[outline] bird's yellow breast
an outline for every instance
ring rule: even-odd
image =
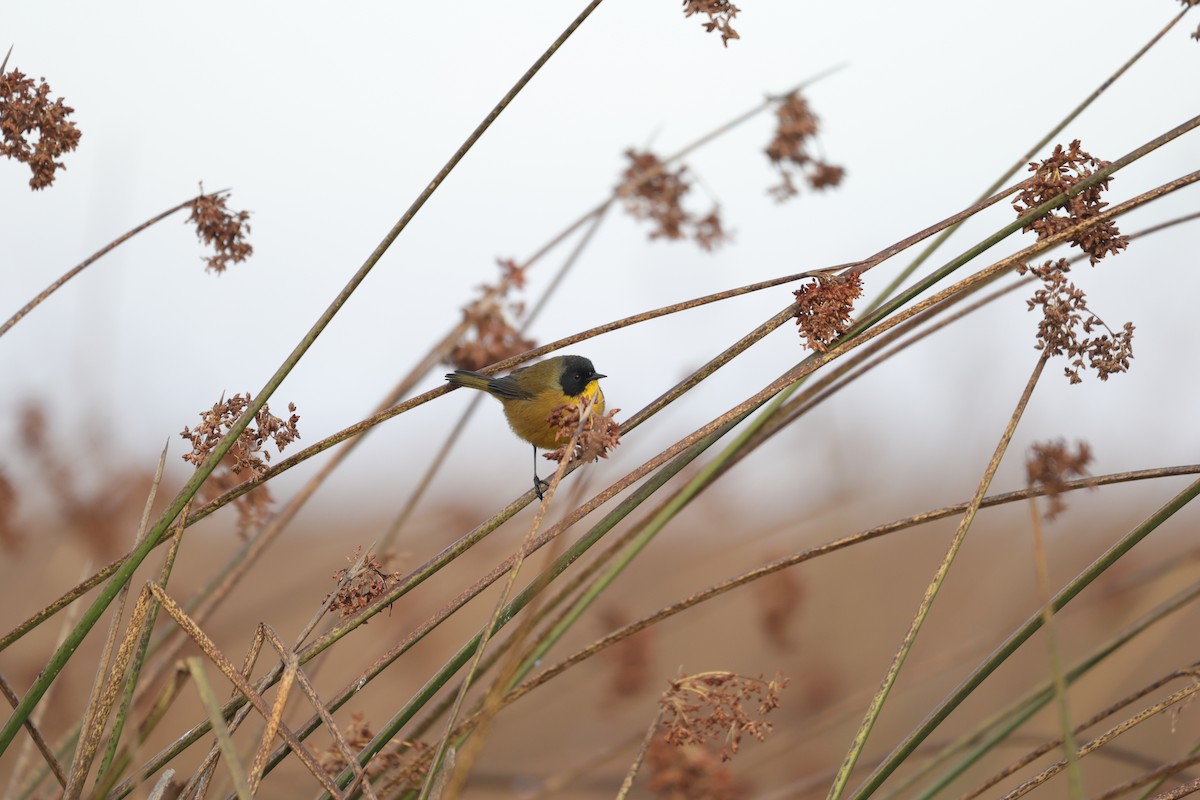
[[[516,435],[541,449],[556,450],[565,443],[556,439],[557,429],[550,426],[548,419],[552,412],[560,406],[573,404],[582,398],[595,398],[591,413],[595,415],[603,414],[605,408],[604,397],[597,380],[592,380],[577,397],[569,396],[558,390],[545,390],[528,399],[512,399],[500,398],[509,424]]]

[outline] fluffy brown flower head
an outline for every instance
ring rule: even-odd
[[[776,111],[777,125],[773,141],[764,149],[772,164],[780,173],[781,183],[768,190],[780,203],[799,194],[796,184],[797,177],[803,178],[814,191],[839,186],[845,174],[844,168],[829,164],[813,156],[809,151],[819,130],[819,120],[810,110],[806,100],[797,92],[792,92],[783,98]]]
[[[1077,442],[1076,452],[1072,454],[1065,440],[1060,440],[1034,444],[1027,459],[1027,481],[1030,488],[1039,485],[1044,486],[1049,504],[1045,516],[1049,521],[1055,518],[1067,507],[1061,495],[1066,487],[1066,482],[1074,478],[1087,476],[1087,465],[1093,460],[1090,448],[1084,441]]]
[[[396,586],[401,577],[399,573],[384,572],[382,565],[373,553],[368,552],[365,558],[361,558],[361,546],[349,560],[351,565],[340,570],[332,576],[338,583],[338,587],[325,598],[330,601],[330,608],[339,612],[341,618],[349,617],[366,607]]]
[[[378,778],[388,772],[402,771],[408,762],[418,759],[431,748],[427,744],[420,742],[401,742],[395,745],[379,751],[367,765],[365,771],[369,777]],[[349,749],[356,753],[361,752],[371,741],[375,734],[370,723],[362,713],[358,712],[352,714],[350,722],[340,727]],[[350,765],[345,756],[332,739],[329,746],[319,757],[319,764],[328,775],[335,777]],[[420,788],[420,779],[425,776],[423,770],[418,779],[412,784],[414,788]]]
[[[0,549],[10,554],[16,554],[23,548],[25,536],[19,531],[15,522],[17,501],[17,494],[11,482],[0,468]]]
[[[721,34],[723,46],[727,47],[729,39],[740,39],[739,35],[731,26],[731,20],[736,17],[740,9],[727,0],[683,0],[683,5],[685,17],[689,17],[695,14],[704,14],[708,16],[708,22],[702,23],[705,30],[710,33],[718,30]]]
[[[77,441],[68,449],[56,443],[50,427],[53,416],[44,405],[31,401],[19,410],[19,441],[26,457],[25,463],[36,468],[41,482],[53,497],[55,510],[78,535],[91,552],[106,559],[129,548],[129,536],[144,508],[147,488],[152,482],[152,476],[141,469],[94,462],[94,454],[109,452],[105,436],[106,427],[94,426],[89,432],[88,446],[80,447]],[[81,472],[101,475],[104,479],[97,485],[79,478]]]
[[[649,234],[651,239],[663,238],[673,240],[692,238],[705,250],[711,251],[729,239],[720,222],[718,207],[714,207],[707,215],[700,217],[683,208],[683,198],[692,188],[686,165],[672,171],[654,153],[629,150],[624,153],[630,161],[615,192],[622,201],[627,212],[635,219],[652,221],[654,227]]]
[[[734,776],[732,772],[709,747],[693,745],[681,747],[671,743],[663,736],[657,736],[646,750],[645,761],[649,774],[646,786],[647,791],[660,800],[744,800],[750,797],[752,787]]]
[[[770,644],[780,651],[790,651],[794,645],[790,630],[792,622],[802,606],[806,593],[805,587],[793,570],[780,570],[754,582],[754,596],[757,604],[760,625]]]
[[[863,283],[860,275],[854,271],[833,277],[818,276],[814,281],[793,292],[797,303],[796,319],[804,345],[816,352],[825,352],[833,342],[846,333],[852,321],[851,316],[855,302],[863,292]]]
[[[679,746],[691,744],[721,743],[721,760],[727,760],[737,753],[743,736],[748,735],[763,742],[773,727],[761,718],[779,706],[779,697],[788,680],[780,675],[771,680],[745,677],[731,672],[706,672],[682,677],[673,681],[660,700],[665,738],[669,743]]]
[[[1085,294],[1066,279],[1069,264],[1065,258],[1057,261],[1047,261],[1040,267],[1021,266],[1017,270],[1018,274],[1030,273],[1042,280],[1043,285],[1027,303],[1028,311],[1040,307],[1043,313],[1038,328],[1036,349],[1047,350],[1052,356],[1065,355],[1071,360],[1064,373],[1073,385],[1082,382],[1079,371],[1089,365],[1103,382],[1111,375],[1128,371],[1133,354],[1132,349],[1133,324],[1127,321],[1119,332],[1113,331],[1087,308]],[[1091,337],[1097,328],[1103,328],[1107,333]]]
[[[1099,170],[1109,166],[1109,162],[1097,159],[1081,149],[1079,140],[1073,140],[1066,151],[1058,144],[1050,157],[1041,162],[1031,162],[1028,169],[1036,174],[1012,201],[1018,217],[1023,216],[1036,207],[1070,189]],[[1108,204],[1100,198],[1108,187],[1111,177],[1107,177],[1069,198],[1064,206],[1050,211],[1027,225],[1023,230],[1036,232],[1039,239],[1046,238],[1076,224],[1097,217]],[[1093,266],[1108,253],[1116,253],[1127,248],[1128,237],[1120,234],[1115,221],[1108,219],[1096,223],[1072,235],[1067,241],[1089,254]]]
[[[602,650],[600,654],[603,661],[610,665],[609,688],[612,697],[627,697],[638,694],[649,686],[653,659],[652,647],[653,633],[652,628],[646,628]],[[599,620],[605,632],[619,630],[631,621],[629,615],[614,607],[609,607],[602,611]]]
[[[201,490],[201,499],[209,501],[248,481],[265,474],[269,468],[270,452],[265,447],[272,441],[280,454],[292,442],[300,437],[297,425],[299,418],[294,404],[289,403],[290,418],[285,421],[270,413],[268,404],[264,404],[254,419],[233,445]],[[228,400],[222,399],[209,410],[200,414],[202,422],[194,431],[185,426],[180,435],[192,444],[193,452],[183,455],[184,460],[198,466],[204,462],[248,405],[251,397],[248,392],[244,397],[239,393]],[[239,533],[243,534],[263,523],[269,515],[272,499],[266,486],[262,484],[234,501],[239,517]]]
[[[191,213],[186,223],[195,223],[197,236],[205,246],[212,246],[213,255],[205,257],[206,271],[210,270],[218,274],[222,273],[230,263],[240,263],[253,254],[253,247],[245,240],[250,231],[249,218],[250,212],[244,211],[232,212],[227,207],[227,195],[223,193],[205,194],[201,185],[201,193],[191,204]]]
[[[585,398],[577,402],[563,405],[553,410],[547,419],[550,426],[558,429],[556,440],[564,442],[563,446],[544,455],[548,460],[559,461],[566,457],[570,461],[594,462],[601,458],[607,458],[609,451],[618,446],[620,437],[620,426],[613,417],[621,410],[614,408],[602,414],[592,413],[592,400]],[[568,448],[576,433],[575,448],[568,454]]]
[[[32,189],[39,190],[50,186],[55,179],[57,170],[65,169],[65,165],[57,159],[66,153],[75,150],[82,135],[74,123],[68,119],[75,109],[64,104],[62,99],[50,100],[50,88],[42,77],[38,84],[18,70],[4,71],[0,64],[0,155],[10,158],[28,165],[32,174],[29,183]]]
[[[456,368],[474,371],[533,348],[537,344],[534,340],[523,337],[511,321],[524,313],[523,304],[506,300],[510,292],[524,287],[525,269],[510,259],[497,260],[502,272],[500,281],[496,286],[485,284],[480,287],[481,295],[463,308],[464,319],[469,325],[467,335],[450,353],[446,361]]]

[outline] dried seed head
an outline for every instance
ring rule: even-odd
[[[1036,173],[1012,201],[1018,217],[1023,216],[1036,207],[1070,189],[1096,172],[1109,166],[1109,162],[1097,159],[1081,149],[1079,140],[1073,140],[1066,151],[1058,144],[1051,156],[1041,162],[1030,162],[1029,171]],[[1080,222],[1096,218],[1108,204],[1100,198],[1112,179],[1108,177],[1068,198],[1064,206],[1050,211],[1026,225],[1024,231],[1035,231],[1040,239],[1046,238]],[[1121,235],[1115,221],[1106,218],[1072,235],[1067,241],[1089,254],[1093,266],[1106,255],[1124,250],[1128,243],[1128,237]]]
[[[776,111],[777,123],[774,138],[765,150],[773,166],[779,171],[781,183],[768,190],[780,203],[797,195],[796,177],[804,178],[814,191],[839,186],[846,172],[842,167],[832,165],[812,156],[808,150],[819,130],[819,120],[810,110],[806,100],[797,92],[793,92],[783,98]]]
[[[191,213],[186,223],[195,223],[197,236],[205,246],[211,246],[214,252],[203,260],[207,262],[206,271],[210,270],[218,274],[222,273],[230,263],[240,263],[253,254],[253,247],[244,240],[250,231],[249,219],[250,213],[246,211],[233,212],[227,209],[227,194],[205,195],[201,185],[201,194],[191,204]]]
[[[324,599],[331,600],[330,608],[337,611],[342,619],[353,615],[387,593],[398,584],[401,577],[399,573],[384,572],[382,565],[373,553],[369,553],[359,564],[360,546],[349,560],[351,565],[338,571],[332,576],[338,583],[338,587]]]
[[[17,495],[15,489],[3,469],[0,469],[0,549],[10,554],[18,554],[23,548],[26,538],[17,527],[16,520]]]
[[[66,166],[56,158],[77,148],[81,135],[74,122],[67,119],[75,110],[64,104],[61,98],[51,101],[49,95],[51,90],[42,77],[37,85],[23,73],[15,69],[0,75],[0,155],[28,164],[32,174],[29,183],[32,189],[38,190],[51,186],[58,170]]]
[[[451,352],[447,358],[448,363],[458,369],[476,370],[536,347],[536,341],[523,337],[511,320],[525,313],[522,304],[505,300],[509,292],[524,287],[525,269],[510,259],[498,260],[502,275],[498,285],[484,285],[480,287],[481,296],[463,308],[463,314],[470,327],[465,337]]]
[[[1070,266],[1066,259],[1056,261],[1047,261],[1040,267],[1022,266],[1017,269],[1018,274],[1030,273],[1042,280],[1043,285],[1027,303],[1028,311],[1040,307],[1043,313],[1038,328],[1036,349],[1048,351],[1051,356],[1066,355],[1071,360],[1064,372],[1072,384],[1081,383],[1080,370],[1089,365],[1103,382],[1111,375],[1128,371],[1132,354],[1133,325],[1127,321],[1119,332],[1114,332],[1087,307],[1085,294],[1065,278]],[[1108,332],[1095,337],[1089,335],[1099,326]]]
[[[653,660],[652,648],[653,638],[653,628],[647,628],[623,639],[600,652],[603,661],[610,665],[609,688],[611,695],[617,697],[628,697],[640,693],[649,685]],[[601,612],[599,622],[605,632],[620,629],[631,621],[629,615],[614,607],[608,607]]]
[[[851,314],[856,300],[862,295],[863,287],[861,276],[857,273],[852,272],[836,277],[817,277],[814,281],[793,292],[797,303],[796,320],[805,346],[817,352],[825,352],[833,342],[846,333],[852,321]]]
[[[705,250],[711,251],[728,240],[719,217],[719,209],[715,206],[706,216],[698,216],[684,209],[682,200],[692,187],[686,165],[672,171],[654,154],[631,149],[624,153],[631,162],[622,174],[622,181],[615,191],[629,214],[637,220],[650,220],[655,226],[650,233],[650,239],[663,238],[673,240],[692,238]]]
[[[370,778],[382,778],[385,774],[411,767],[414,760],[418,760],[430,750],[430,746],[422,742],[399,742],[378,752],[366,765],[365,771]],[[357,712],[352,714],[350,722],[340,727],[342,735],[351,751],[358,754],[374,739],[373,727],[364,714]],[[318,756],[320,767],[331,777],[335,777],[349,765],[335,740],[331,740],[327,749]],[[421,770],[420,778],[410,785],[418,789],[425,774]]]
[[[740,39],[739,35],[731,26],[731,20],[736,17],[740,9],[727,0],[683,0],[683,5],[685,17],[689,17],[695,14],[706,14],[709,20],[702,25],[708,33],[719,31],[721,35],[723,46],[727,47],[729,39]]]
[[[264,447],[272,441],[280,453],[295,440],[300,438],[297,425],[299,418],[294,404],[289,403],[290,418],[285,421],[270,413],[268,404],[264,404],[255,417],[254,422],[245,429],[201,490],[201,500],[211,500],[248,481],[265,474],[269,470],[270,452]],[[192,452],[183,455],[183,459],[197,466],[204,462],[250,403],[251,394],[238,394],[227,400],[223,399],[206,412],[201,412],[202,422],[194,431],[185,426],[180,435],[192,444]],[[272,498],[266,486],[261,485],[234,500],[239,516],[239,533],[243,535],[265,522],[270,512]]]
[[[754,595],[758,608],[759,623],[770,644],[778,650],[786,652],[792,650],[794,645],[791,634],[790,627],[802,605],[806,594],[805,587],[793,570],[780,570],[754,582]]]
[[[603,414],[592,414],[592,399],[584,398],[577,402],[560,406],[553,410],[547,420],[550,426],[557,429],[556,440],[564,442],[563,446],[544,455],[548,460],[559,461],[566,457],[570,461],[594,462],[601,458],[607,458],[608,452],[619,445],[620,426],[613,417],[621,410],[614,408]],[[574,449],[568,454],[567,449],[578,432]]]
[[[1083,441],[1078,442],[1076,452],[1072,455],[1064,439],[1055,441],[1033,444],[1027,460],[1027,481],[1030,488],[1039,485],[1044,486],[1049,504],[1044,517],[1051,521],[1067,508],[1061,497],[1070,479],[1087,476],[1087,466],[1094,459],[1089,446]]]
[[[761,677],[751,678],[728,672],[707,672],[682,677],[672,682],[660,700],[666,741],[678,746],[690,744],[722,743],[721,758],[727,760],[737,753],[744,734],[763,742],[773,727],[761,718],[779,706],[779,695],[789,681],[780,675],[769,681]],[[755,711],[747,710],[748,703]]]
[[[680,747],[671,743],[663,736],[657,736],[646,751],[645,761],[649,775],[645,789],[660,800],[745,800],[751,796],[752,786],[734,776],[732,772],[709,747],[692,745]]]

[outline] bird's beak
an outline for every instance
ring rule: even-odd
[[[593,373],[590,380],[596,380],[608,377],[607,375],[597,373]]]

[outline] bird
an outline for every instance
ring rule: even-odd
[[[544,360],[519,369],[503,377],[490,377],[473,371],[459,370],[446,374],[445,378],[452,386],[469,388],[485,392],[501,402],[509,425],[516,436],[533,445],[534,459],[534,488],[539,500],[544,499],[543,489],[548,485],[537,476],[537,449],[555,450],[563,445],[557,438],[559,428],[550,424],[549,417],[556,408],[574,403],[585,398],[593,401],[592,414],[603,414],[605,402],[598,381],[608,376],[598,373],[589,359],[576,355],[563,355]]]

